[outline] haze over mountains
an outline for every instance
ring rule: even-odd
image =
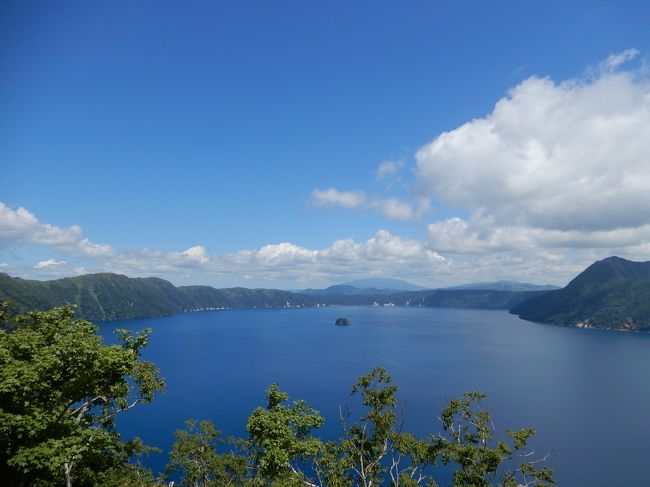
[[[546,291],[559,289],[559,286],[549,285],[542,285],[506,280],[501,280],[499,281],[495,281],[471,283],[448,287],[443,288],[441,289],[454,290],[459,290],[463,289],[467,290],[471,289],[482,290],[522,291]]]
[[[417,291],[427,289],[426,287],[415,285],[403,280],[387,278],[368,278],[366,279],[360,279],[344,283],[344,285],[352,286],[358,288],[369,288],[393,290],[404,291]]]
[[[426,287],[415,285],[404,280],[387,278],[367,278],[334,285],[321,289],[316,289],[310,288],[297,291],[298,292],[309,294],[345,294],[349,295],[370,294],[387,294],[404,291],[419,291],[427,289]]]
[[[420,291],[434,288],[428,288],[412,284],[404,280],[384,278],[372,278],[368,279],[362,279],[340,284],[333,285],[323,289],[308,289],[297,291],[309,294],[348,294],[352,295],[359,294],[377,293],[388,294],[403,291]],[[524,291],[544,291],[548,290],[559,289],[557,286],[549,285],[540,285],[515,281],[492,281],[486,282],[469,283],[450,287],[436,288],[438,290],[472,290],[505,291],[515,292]]]

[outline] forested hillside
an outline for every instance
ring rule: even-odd
[[[483,290],[434,290],[397,292],[389,294],[380,291],[368,294],[309,294],[270,289],[227,288],[219,290],[209,286],[176,286],[160,278],[131,278],[121,275],[108,273],[92,274],[49,281],[24,280],[0,273],[0,301],[9,301],[13,312],[23,312],[31,310],[43,310],[69,304],[77,305],[77,315],[92,320],[110,320],[165,316],[187,311],[221,308],[266,308],[346,305],[409,306],[507,309],[524,300],[540,293],[534,292],[489,291]]]
[[[645,331],[650,330],[650,262],[635,262],[617,257],[609,257],[593,264],[571,281],[565,288],[540,295],[513,307],[511,312],[531,321],[583,327]]]

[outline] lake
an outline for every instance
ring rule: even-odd
[[[145,358],[156,363],[167,381],[168,392],[150,404],[136,407],[121,418],[118,426],[126,438],[138,434],[145,442],[168,452],[174,440],[173,434],[187,418],[210,419],[223,433],[244,436],[246,419],[255,407],[265,405],[265,390],[275,382],[294,399],[305,399],[327,419],[321,437],[338,437],[338,405],[349,405],[358,412],[349,390],[356,379],[377,364],[386,368],[400,387],[398,398],[405,411],[406,429],[422,435],[442,432],[437,416],[448,400],[472,389],[488,393],[487,407],[492,413],[497,431],[532,426],[539,431],[531,445],[540,457],[552,450],[549,465],[555,469],[558,486],[648,485],[650,474],[650,335],[567,328],[529,323],[503,311],[427,308],[332,307],[328,308],[261,310],[231,310],[181,314],[165,318],[103,323],[100,330],[107,338],[115,328],[154,328]],[[167,456],[159,454],[148,461],[154,469],[163,469]],[[340,328],[333,324],[337,317],[348,317],[352,325]]]

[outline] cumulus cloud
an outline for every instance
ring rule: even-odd
[[[381,213],[385,218],[396,220],[409,220],[414,218],[414,212],[411,204],[395,198],[381,198],[368,196],[362,191],[340,191],[334,188],[318,189],[313,190],[310,196],[310,203],[319,207],[342,207],[350,209],[367,210],[375,211]]]
[[[155,275],[168,276],[177,275],[212,276],[218,279],[225,278],[232,279],[246,275],[248,279],[333,282],[340,278],[372,275],[387,276],[399,276],[426,282],[437,271],[448,265],[444,257],[438,253],[427,248],[426,243],[396,235],[382,229],[365,242],[357,242],[351,238],[337,240],[327,248],[310,249],[288,242],[266,245],[256,250],[243,250],[227,254],[208,254],[202,246],[193,247],[183,252],[162,252],[144,249],[119,253],[106,262],[105,270],[133,275]]]
[[[310,199],[316,206],[335,206],[379,212],[389,219],[418,221],[434,207],[469,215],[469,220],[435,222],[428,232],[446,236],[428,240],[446,244],[439,249],[493,250],[509,246],[508,239],[551,245],[557,240],[571,246],[591,246],[590,242],[610,242],[625,246],[627,241],[644,235],[642,228],[650,223],[650,194],[646,189],[650,184],[650,80],[643,70],[618,71],[621,66],[639,55],[639,50],[631,48],[609,56],[583,77],[556,82],[549,78],[532,76],[511,89],[494,107],[490,113],[439,135],[416,152],[411,202],[393,198],[374,198],[361,191],[315,190]],[[376,178],[382,180],[394,176],[402,167],[402,163],[388,160],[377,166]],[[472,232],[471,240],[453,241],[451,236],[463,225],[469,225],[465,232]],[[499,231],[489,233],[485,228],[497,226]]]
[[[441,202],[451,208],[461,208],[501,226],[528,227],[548,230],[596,232],[638,227],[650,223],[650,194],[647,190],[650,183],[650,83],[628,72],[605,74],[595,79],[556,83],[547,78],[531,77],[512,89],[507,96],[499,101],[491,113],[440,135],[416,153],[416,190],[418,195]],[[631,54],[622,53],[620,59],[629,58]],[[615,65],[618,58],[608,62]]]
[[[171,278],[178,276],[209,277],[217,281],[235,282],[243,276],[252,279],[270,281],[312,281],[332,282],[338,279],[365,276],[399,276],[426,282],[433,273],[449,264],[439,253],[428,248],[425,242],[395,235],[382,229],[366,241],[358,242],[351,238],[335,240],[329,247],[310,249],[288,242],[265,245],[255,250],[243,250],[227,254],[210,254],[203,245],[196,245],[181,251],[164,252],[147,248],[119,251],[106,244],[97,244],[84,237],[80,227],[62,228],[42,223],[30,212],[22,207],[14,211],[2,204],[0,226],[3,245],[28,243],[48,249],[66,258],[53,257],[42,259],[30,266],[2,264],[1,269],[27,277],[59,277],[89,272],[116,272],[134,276],[157,276]],[[363,204],[385,204],[381,211],[398,213],[405,212],[398,201],[367,202]]]
[[[467,216],[442,219],[427,225],[427,245],[451,257],[458,276],[487,271],[489,276],[510,278],[540,276],[560,284],[595,260],[610,255],[618,255],[636,260],[650,259],[650,194],[647,190],[650,180],[650,82],[641,71],[616,72],[617,67],[639,54],[631,49],[611,56],[597,66],[596,75],[557,83],[548,78],[531,77],[510,90],[507,96],[498,101],[491,113],[438,136],[416,153],[416,194],[430,202],[457,210]]]
[[[428,224],[428,242],[431,247],[450,254],[483,254],[504,251],[530,251],[534,249],[559,250],[604,249],[612,253],[628,253],[626,249],[637,248],[641,242],[650,242],[650,224],[632,228],[591,231],[569,230],[555,230],[513,225],[495,226],[493,219],[477,217],[468,220],[456,217]],[[649,254],[645,251],[644,256]]]
[[[447,265],[445,258],[439,254],[427,248],[424,243],[408,238],[397,236],[385,230],[381,230],[365,242],[356,242],[351,238],[337,240],[331,246],[321,249],[308,249],[287,242],[265,246],[256,251],[243,251],[219,257],[216,261],[222,270],[251,269],[247,272],[270,279],[281,277],[288,278],[303,279],[307,276],[312,279],[331,280],[341,276],[394,275],[422,280],[428,278],[438,270]]]
[[[180,253],[181,257],[188,261],[197,263],[202,264],[206,263],[209,259],[205,247],[199,245],[190,248]]]
[[[246,262],[252,267],[256,267],[262,270],[270,270],[289,265],[309,265],[319,272],[354,273],[361,269],[365,271],[371,267],[374,273],[382,270],[382,265],[393,267],[401,265],[413,266],[421,265],[437,267],[444,264],[445,260],[441,255],[426,248],[424,244],[413,239],[397,236],[385,230],[381,230],[365,242],[356,242],[351,238],[337,240],[329,247],[322,249],[308,249],[287,242],[278,244],[267,245],[256,251],[243,251],[226,255],[220,260],[224,263],[231,262],[239,265]]]
[[[113,247],[107,244],[98,244],[91,242],[89,239],[85,238],[80,240],[73,245],[69,246],[69,250],[78,251],[81,255],[89,257],[104,257],[112,255],[116,252]]]
[[[650,183],[650,81],[639,71],[616,72],[617,67],[639,54],[632,49],[611,56],[599,64],[595,75],[557,83],[547,78],[531,77],[510,90],[507,96],[498,101],[491,113],[438,136],[416,153],[416,195],[431,202],[461,211],[467,216],[442,219],[427,225],[427,245],[454,260],[454,269],[458,276],[486,273],[485,277],[535,279],[540,277],[561,284],[595,260],[610,255],[618,255],[636,260],[650,259],[650,195],[646,189]]]
[[[22,206],[15,210],[0,202],[0,247],[6,246],[16,243],[25,243],[49,247],[65,252],[87,257],[104,257],[114,254],[114,249],[109,245],[97,244],[83,237],[83,232],[79,226],[75,225],[64,228],[40,222],[36,216]]]
[[[18,241],[32,243],[38,245],[70,245],[79,241],[82,237],[82,232],[79,226],[73,226],[66,228],[62,228],[47,224],[43,224],[30,212],[27,209],[20,207],[15,211],[0,201],[0,245]]]
[[[315,250],[309,250],[288,242],[266,245],[256,252],[245,252],[240,256],[247,257],[251,261],[264,268],[283,266],[296,264],[313,263],[318,259],[319,252]],[[235,257],[235,262],[241,262],[237,255]]]

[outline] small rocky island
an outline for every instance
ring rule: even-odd
[[[346,326],[350,325],[350,321],[346,318],[339,318],[335,320],[335,325],[340,326]]]

